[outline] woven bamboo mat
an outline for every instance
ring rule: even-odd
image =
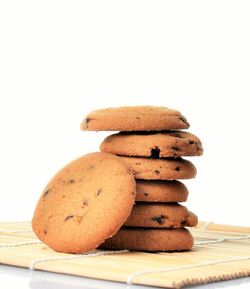
[[[250,276],[250,228],[244,227],[229,226],[210,223],[200,222],[197,228],[191,229],[195,239],[195,245],[192,251],[188,252],[174,253],[153,253],[118,251],[95,251],[88,254],[79,254],[79,255],[56,253],[43,244],[36,238],[31,229],[30,223],[23,223],[0,223],[0,263],[9,265],[25,267],[33,269],[62,273],[107,280],[163,287],[178,288],[187,285],[205,283],[236,278],[246,276]]]

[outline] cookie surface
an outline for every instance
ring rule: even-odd
[[[122,250],[123,249],[138,251],[177,251],[190,250],[192,247],[194,242],[193,238],[191,234],[188,230],[184,228],[178,229],[158,229],[136,228],[132,228],[122,227],[118,232],[118,233],[111,238],[107,239],[102,245],[101,248]]]
[[[202,155],[203,151],[202,145],[200,139],[191,133],[179,131],[175,131],[171,132],[140,132],[132,133],[122,132],[108,136],[102,143],[100,146],[100,150],[104,152],[108,152],[116,155],[131,156],[140,156],[157,158],[166,157],[196,156]]]
[[[134,178],[129,168],[117,157],[110,154],[102,153],[91,153],[77,159],[70,163],[55,175],[53,179],[49,182],[39,200],[33,217],[32,224],[33,229],[38,238],[50,247],[59,252],[74,253],[86,252],[94,249],[100,245],[105,239],[115,234],[126,220],[130,213],[134,203],[136,187]]]
[[[137,131],[164,130],[185,129],[189,127],[189,124],[184,116],[178,111],[164,107],[154,106],[128,106],[126,107],[120,107],[101,109],[93,111],[86,116],[81,125],[81,130],[98,131]]]
[[[127,163],[132,170],[136,179],[157,180],[166,180],[187,179],[192,178],[196,176],[196,169],[194,165],[189,161],[185,160],[181,158],[175,159],[158,159],[139,157],[132,157],[118,156],[126,163]]]
[[[185,202],[187,199],[188,195],[188,191],[185,185],[179,181],[174,181],[176,180],[171,181],[151,180],[150,181],[144,180],[136,180],[136,202]]]
[[[130,215],[127,220],[124,226],[140,227],[144,227],[159,228],[159,227],[166,228],[173,228],[192,227],[196,226],[198,222],[197,216],[193,213],[187,210],[187,208],[176,203],[169,204],[169,203],[164,204],[152,203],[136,203],[133,208]]]

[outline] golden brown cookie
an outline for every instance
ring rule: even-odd
[[[179,181],[174,181],[176,180],[171,181],[153,180],[136,180],[136,202],[185,202],[187,199],[188,195],[188,191],[185,185]]]
[[[160,229],[138,228],[134,228],[122,227],[118,232],[118,233],[111,238],[107,239],[102,245],[101,248],[112,249],[120,250],[125,249],[133,251],[178,251],[189,250],[192,248],[194,240],[191,234],[188,230],[184,228],[178,229]]]
[[[141,157],[131,157],[119,156],[123,161],[129,165],[133,172],[136,179],[157,180],[168,180],[185,179],[194,178],[196,175],[196,169],[194,165],[189,161],[185,160],[181,158],[171,159],[163,159],[165,158],[157,159]]]
[[[160,228],[158,227],[167,228],[171,228],[192,227],[196,226],[198,222],[197,216],[193,213],[187,210],[185,206],[180,205],[177,203],[136,203],[133,208],[131,213],[124,225],[125,226],[139,227],[143,227]]]
[[[135,131],[166,130],[185,129],[189,127],[189,124],[184,116],[178,111],[164,107],[152,106],[128,106],[124,107],[120,107],[101,109],[93,111],[86,116],[83,121],[81,125],[81,130],[96,131]]]
[[[59,252],[72,253],[77,253],[89,251],[98,247],[105,239],[110,237],[116,233],[128,217],[134,204],[136,187],[134,178],[128,167],[117,157],[110,154],[102,153],[90,153],[71,162],[55,175],[46,187],[38,202],[33,218],[32,223],[33,229],[38,238],[50,247]]]
[[[108,136],[102,143],[100,146],[100,150],[104,152],[108,152],[113,154],[125,156],[140,156],[157,158],[166,157],[196,156],[202,155],[203,151],[202,147],[201,142],[198,137],[188,132],[176,131],[170,132],[138,132],[132,133],[122,132]]]

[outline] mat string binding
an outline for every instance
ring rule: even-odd
[[[248,260],[250,259],[250,256],[245,256],[247,257],[237,257],[225,259],[217,260],[210,261],[196,264],[183,266],[179,266],[171,268],[163,267],[164,268],[153,269],[149,269],[138,271],[129,275],[127,279],[127,284],[132,286],[134,278],[140,276],[148,274],[159,273],[165,273],[170,272],[183,270],[188,269],[198,268],[206,266],[220,264],[234,262]]]
[[[165,273],[169,272],[195,268],[206,266],[238,261],[249,260],[250,256],[244,257],[237,257],[226,259],[210,261],[192,265],[180,266],[172,268],[167,268],[149,269],[138,271],[129,275],[127,279],[127,284],[133,284],[133,279],[138,276],[155,273]],[[87,257],[92,257],[106,255],[112,255],[125,253],[129,252],[128,250],[102,251],[97,250],[92,252],[74,255],[56,257],[40,258],[35,259],[31,261],[29,267],[31,270],[35,270],[35,266],[39,263],[53,261],[70,260],[82,258]],[[200,241],[195,242],[194,245],[198,246],[222,243],[226,241],[243,240],[250,239],[250,235],[245,235],[243,236],[238,236],[221,238],[216,240]],[[44,244],[38,240],[33,241],[28,241],[24,242],[12,243],[0,244],[0,248],[3,247],[13,247],[30,245],[37,244]],[[32,230],[28,230],[22,229],[24,230],[8,229],[0,229],[0,233],[32,233]],[[202,229],[207,230],[208,226],[214,222],[209,222],[202,225],[204,226],[198,229]],[[15,222],[18,223],[26,223],[24,222]],[[2,223],[6,224],[9,222],[4,222]]]
[[[227,237],[226,237],[215,240],[201,241],[194,242],[195,247],[196,246],[205,245],[216,244],[221,243],[226,241],[243,240],[250,239],[250,235],[246,235],[244,236]]]
[[[0,248],[13,247],[23,246],[37,244],[42,244],[42,242],[38,240],[36,240],[32,241],[21,242],[15,243],[10,243],[0,244]]]
[[[33,230],[29,229],[22,229],[24,230],[18,229],[0,229],[0,233],[33,233]]]
[[[67,256],[53,257],[43,258],[39,258],[35,259],[30,262],[29,269],[34,270],[35,270],[35,266],[39,263],[54,261],[72,260],[87,257],[94,257],[99,256],[110,255],[121,254],[129,252],[128,250],[124,250],[108,251],[107,251],[98,250],[87,253],[79,254]]]
[[[212,222],[208,222],[206,223],[201,227],[197,229],[203,229],[204,230],[208,229],[208,226],[214,223]]]
[[[194,245],[197,246],[207,245],[221,243],[227,241],[241,240],[250,239],[250,235],[245,235],[243,236],[227,237],[214,240],[198,241],[194,242]],[[0,229],[0,233],[33,233],[33,230],[25,229],[20,230],[16,229]],[[0,245],[0,249],[2,247],[13,247],[26,245],[35,244],[41,244],[41,242],[39,241],[31,241],[29,242],[22,242],[14,244],[8,244]],[[201,227],[197,229],[202,229],[207,230],[208,226],[214,222],[207,222]],[[2,222],[2,224],[9,223],[7,222]],[[21,223],[26,223],[24,222],[18,222]]]

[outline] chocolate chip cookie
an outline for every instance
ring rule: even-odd
[[[133,176],[127,165],[119,158],[110,154],[104,153],[90,153],[73,161],[58,172],[45,188],[38,202],[33,218],[32,223],[33,229],[38,238],[50,247],[59,252],[72,253],[77,253],[90,251],[98,247],[105,239],[110,237],[116,233],[129,216],[135,200],[136,184]]]
[[[102,244],[101,248],[112,249],[127,249],[133,251],[177,251],[190,250],[192,247],[194,242],[193,238],[191,234],[188,230],[184,228],[178,229],[161,229],[139,228],[134,228],[122,227],[118,232],[118,233],[111,238],[108,239]]]
[[[123,160],[132,170],[136,179],[155,180],[168,180],[185,179],[194,178],[196,175],[196,169],[194,165],[189,161],[185,160],[181,158],[171,159],[170,158],[166,159],[164,158],[158,159],[139,157],[130,157],[120,156],[119,158]]]
[[[189,126],[189,124],[184,116],[180,112],[166,107],[150,106],[128,106],[124,107],[118,107],[102,109],[96,110],[88,114],[84,119],[81,125],[81,130],[96,131],[135,131],[170,130],[187,129]]]
[[[179,181],[174,181],[176,180],[171,181],[151,180],[152,181],[146,180],[136,180],[136,202],[184,202],[187,200],[188,194],[188,190],[184,184]]]
[[[193,227],[197,225],[198,221],[197,216],[193,213],[187,210],[185,206],[180,205],[177,203],[136,203],[133,208],[131,213],[129,217],[123,226],[142,227],[149,227],[153,228],[158,227],[170,228]]]
[[[104,139],[100,146],[100,151],[111,153],[116,155],[129,156],[139,156],[156,158],[167,157],[195,156],[201,156],[203,152],[202,145],[200,139],[194,135],[188,132],[179,131],[175,131],[169,132],[136,132],[134,133],[122,132],[115,134],[109,136]]]

